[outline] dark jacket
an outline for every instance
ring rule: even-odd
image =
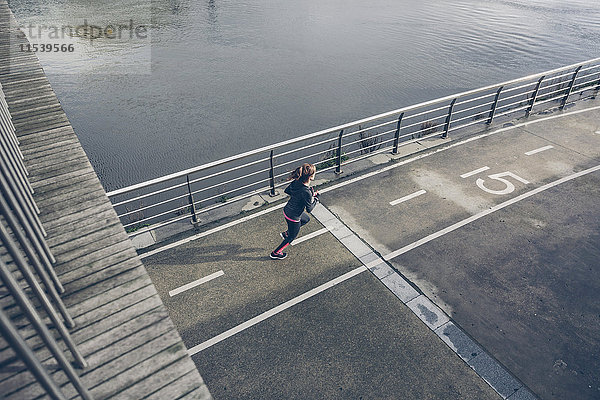
[[[318,197],[314,196],[313,189],[306,186],[298,180],[294,180],[284,191],[286,194],[290,195],[290,199],[284,208],[284,212],[287,217],[294,220],[299,220],[304,210],[311,212],[318,202]]]

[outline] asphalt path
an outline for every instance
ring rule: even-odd
[[[572,115],[556,115],[468,141],[400,163],[366,179],[355,178],[323,193],[324,204],[357,235],[441,309],[477,343],[542,399],[568,398],[597,399],[600,393],[597,373],[600,337],[600,305],[599,247],[600,113],[595,111]],[[318,235],[292,247],[286,260],[271,261],[267,254],[281,241],[277,233],[286,228],[279,209],[147,257],[143,261],[198,367],[215,398],[337,398],[476,399],[499,398],[498,394],[368,270],[340,241],[314,220],[302,229],[301,236]]]
[[[335,399],[344,398],[383,399],[500,399],[498,395],[433,332],[372,274],[329,231],[288,248],[289,257],[284,260],[272,260],[267,256],[280,240],[278,233],[286,226],[279,210],[147,258],[144,262],[188,349],[193,351],[192,357],[215,399]],[[239,330],[239,326],[348,273],[355,275],[292,306]],[[191,282],[219,273],[223,272],[207,282],[173,295],[168,293]],[[301,237],[321,230],[323,226],[314,219],[301,230]],[[236,332],[214,343],[210,340],[232,330]]]
[[[328,192],[327,204],[334,213],[440,307],[470,335],[542,399],[600,399],[599,357],[600,353],[600,204],[600,171],[592,172],[530,196],[524,195],[547,184],[600,165],[600,120],[597,113],[591,112],[515,129],[468,143],[380,174],[376,182],[364,181]],[[357,190],[370,201],[358,204],[352,199]],[[480,218],[473,218],[501,204],[508,205]],[[506,201],[521,199],[512,205]]]

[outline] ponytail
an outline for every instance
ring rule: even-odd
[[[316,173],[316,167],[312,164],[307,163],[303,164],[292,172],[287,180],[299,180],[303,183],[307,183],[310,177]]]

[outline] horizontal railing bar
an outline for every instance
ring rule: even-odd
[[[351,132],[345,132],[344,134],[344,138],[346,138],[353,135],[361,133],[378,128],[380,127],[397,123],[397,119],[395,119],[376,125],[359,130]]]
[[[596,58],[541,73],[537,73],[524,77],[452,95],[387,112],[344,124],[291,139],[278,143],[266,146],[195,167],[182,171],[113,191],[108,193],[109,197],[125,193],[151,185],[169,180],[230,162],[248,157],[262,152],[266,152],[276,148],[296,143],[312,138],[349,128],[357,125],[384,118],[431,105],[445,102],[459,97],[463,97],[493,89],[502,86],[524,82],[542,76],[569,70],[575,67],[600,61],[600,58]]]
[[[447,113],[448,107],[448,105],[444,105],[444,106],[418,113],[414,114],[405,115],[405,117],[403,117],[403,121],[424,115],[429,114],[433,112],[445,110]]]
[[[475,114],[471,114],[460,118],[454,118],[453,117],[451,126],[453,126],[460,122],[461,121],[472,119],[477,115]],[[487,119],[487,115],[474,121],[481,122],[485,122]]]
[[[120,217],[125,217],[129,215],[149,209],[154,207],[172,202],[181,199],[187,198],[190,195],[186,193],[186,194],[181,195],[174,197],[146,206],[125,212],[118,215]],[[177,207],[180,208],[182,207]]]
[[[575,85],[574,86],[572,91],[575,92],[579,91],[583,88],[588,88],[585,90],[593,89],[594,86],[598,85],[598,81],[594,82],[590,81],[582,83]]]
[[[412,124],[406,125],[402,125],[401,128],[403,130],[407,129],[412,127],[421,125],[426,122],[429,122],[437,120],[441,118],[445,119],[447,116],[447,111],[448,107],[443,108],[446,109],[446,113],[445,114],[430,118],[426,121],[420,121]]]
[[[386,146],[380,149],[365,154],[358,157],[353,158],[346,161],[346,164],[350,164],[373,156],[379,154],[387,152],[391,148],[393,148],[393,145],[389,145],[391,146]],[[402,144],[405,145],[406,141]],[[387,141],[385,142],[389,142],[391,141]]]
[[[582,67],[582,70],[581,68],[580,72],[584,72],[593,69],[599,69],[600,71],[600,65],[590,65],[592,66]]]
[[[189,182],[192,184],[230,172],[234,171],[254,165],[258,163],[268,161],[270,158],[264,158],[262,159],[253,161],[242,166],[233,167],[226,170],[217,172],[206,176],[194,179]],[[132,199],[122,201],[119,203],[113,204],[113,206],[121,205],[157,194],[165,192],[178,187],[182,187],[187,185],[187,182],[182,183],[174,186],[145,194]]]
[[[490,97],[494,98],[494,97],[496,94],[495,90],[494,92],[486,94],[487,95],[477,97],[475,98],[470,98],[463,101],[458,101],[455,103],[455,107],[461,105],[470,103]],[[449,107],[445,107],[446,111],[448,108]],[[490,104],[494,102],[492,100],[492,102]]]
[[[525,84],[513,87],[508,87],[503,89],[502,92],[503,94],[509,92],[522,89],[527,87],[537,85],[537,81],[533,81]]]
[[[357,149],[346,153],[347,156],[360,152],[364,152],[366,150],[363,148],[359,149]],[[388,143],[394,141],[394,138],[393,138],[386,141],[382,141],[381,144]],[[368,153],[365,154],[374,154],[378,151],[383,149],[376,149],[378,150],[368,152]],[[350,163],[356,161],[355,159],[349,158],[346,163]],[[389,147],[391,146],[387,146],[385,148]]]
[[[185,206],[180,206],[176,208],[170,209],[166,211],[147,217],[144,218],[124,225],[124,228],[126,228],[154,219],[177,211],[183,209],[187,207],[187,203]]]
[[[500,116],[500,110],[509,110],[512,112],[515,110],[522,109],[522,107],[527,108],[529,108],[531,102],[527,101],[523,106],[515,108],[509,108],[522,103],[524,102],[515,102],[501,106],[498,107],[496,116]]]
[[[275,168],[279,168],[290,164],[297,163],[298,161],[306,159],[308,157],[313,157],[322,154],[330,152],[335,152],[335,148],[331,148],[326,150],[320,151],[319,152],[304,156],[282,163],[278,164]]]
[[[557,86],[564,85],[568,85],[560,90],[564,90],[568,88],[568,86],[569,82],[565,80],[566,81],[562,81],[551,84],[545,85],[547,86],[541,86],[540,89],[540,95],[543,95],[543,93],[541,93],[541,91],[547,89]]]
[[[334,165],[321,169],[317,172],[323,173],[331,170],[335,170],[337,168],[337,164],[334,164]],[[343,161],[342,164],[343,165],[347,163],[347,161]],[[338,158],[336,157],[333,158],[329,160],[335,160]]]
[[[588,77],[595,77],[596,79],[599,77],[600,71],[599,71],[592,73],[584,75],[580,72],[577,76],[576,81],[587,78]]]
[[[564,74],[548,76],[544,79],[550,81],[561,78],[568,77],[573,76],[571,75],[575,72],[573,71],[566,71]],[[550,73],[547,74],[550,75]],[[562,79],[561,80],[562,82]]]
[[[357,140],[352,142],[346,143],[344,143],[342,147],[351,146],[351,145],[363,142],[363,141],[373,139],[396,131],[396,129],[392,129],[379,134],[360,139]],[[371,147],[378,144],[372,144],[374,145],[370,145],[367,147]]]
[[[267,168],[265,169],[260,170],[235,178],[234,178],[228,181],[222,182],[203,188],[199,189],[195,191],[192,191],[192,194],[196,194],[213,188],[231,183],[241,179],[246,179],[251,176],[267,172],[271,169]]]
[[[551,92],[543,93],[538,95],[538,98],[549,96],[560,93],[562,95],[564,95],[564,92],[568,90],[568,88],[562,88]],[[534,104],[538,104],[542,102],[541,100],[536,100],[536,103]],[[559,96],[555,97],[557,98],[561,97]]]
[[[182,215],[162,222],[138,229],[132,232],[127,232],[130,238],[149,231],[155,229],[183,220],[191,217],[188,213]],[[140,222],[136,222],[123,226],[126,228],[133,226]],[[172,212],[173,210],[169,211]],[[155,218],[157,217],[152,217]]]
[[[263,193],[269,190],[271,186],[265,186],[252,191],[242,195],[237,196],[222,203],[216,204],[209,207],[197,209],[197,214],[204,213],[224,206],[244,199],[258,194]],[[283,186],[281,185],[275,185],[275,187]]]
[[[498,113],[497,116],[498,117],[514,113],[519,111],[528,109],[529,107],[529,105],[524,105],[524,106],[512,109],[511,109]],[[537,102],[536,103],[537,105]]]
[[[526,96],[529,94],[532,94],[536,91],[534,90],[530,90],[532,91],[528,91],[512,95],[512,96],[501,97],[500,101],[504,101],[519,97]],[[526,98],[522,101],[529,101],[530,99],[531,98]]]
[[[121,201],[121,202],[115,203],[114,202],[113,207],[115,207],[135,201],[148,197],[169,191],[182,187],[186,186],[187,184],[185,181],[184,183],[176,184],[176,185],[165,188],[152,192],[130,199]]]
[[[273,159],[279,158],[285,156],[289,154],[296,153],[303,150],[320,145],[322,145],[328,143],[333,143],[334,140],[337,140],[337,138],[328,138],[328,139],[298,148],[293,149],[282,153],[274,154]]]
[[[271,178],[267,178],[265,179],[253,182],[250,184],[239,187],[225,192],[196,201],[198,203],[206,202],[206,201],[218,198],[230,193],[236,192],[249,187],[265,182],[269,182]]]
[[[453,115],[454,115],[467,112],[476,109],[484,107],[488,107],[494,104],[494,101],[490,101],[492,102],[483,103],[475,106],[460,110],[455,110],[453,111]],[[486,112],[489,112],[489,108],[488,108],[484,111]],[[454,117],[453,120],[454,122]]]
[[[536,105],[547,103],[549,102],[558,100],[564,97],[564,93],[562,93],[558,95],[547,99],[536,101]],[[567,89],[565,89],[561,90],[554,93],[563,92]]]
[[[473,125],[484,123],[486,122],[487,118],[481,118],[483,119],[474,120],[468,123],[466,123],[458,125],[454,125],[454,124],[450,127],[448,131],[450,132],[463,128]],[[495,117],[498,117],[499,115],[500,114],[495,114]]]

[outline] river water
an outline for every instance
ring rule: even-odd
[[[113,22],[142,24],[150,27],[143,39],[117,42],[105,36],[91,40],[86,34],[70,38],[76,45],[76,52],[40,58],[50,81],[105,188],[111,190],[255,148],[386,111],[462,91],[488,85],[600,56],[600,0],[305,0],[297,1],[253,0],[92,0],[11,0],[10,5],[22,26],[40,26],[84,19],[104,27]]]

